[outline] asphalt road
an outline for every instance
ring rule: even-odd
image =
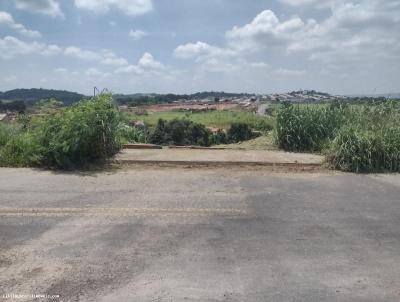
[[[203,170],[142,168],[137,170],[125,170],[95,174],[66,174],[20,169],[0,169],[0,295],[52,295],[55,301],[288,301],[361,301],[400,301],[400,175],[363,176],[338,174],[272,174],[258,170]]]

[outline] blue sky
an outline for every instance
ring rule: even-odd
[[[400,92],[400,0],[270,0],[167,0],[1,0],[0,8],[0,90],[37,87],[71,90],[89,94],[95,86],[121,93],[152,92],[188,93],[207,90],[266,93],[303,89],[315,89],[338,94],[379,93]]]

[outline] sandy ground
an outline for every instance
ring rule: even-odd
[[[149,169],[143,167],[137,170],[128,169],[102,173],[57,173],[27,169],[0,169],[0,295],[13,294],[25,295],[40,294],[60,296],[53,301],[309,301],[367,301],[376,302],[399,301],[400,259],[400,175],[363,176],[348,174],[271,174],[262,170],[206,169]],[[2,299],[9,302],[17,299]],[[36,299],[45,302],[51,299]]]

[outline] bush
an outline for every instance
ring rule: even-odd
[[[118,114],[113,104],[111,95],[100,95],[95,99],[88,101],[83,101],[71,107],[62,110],[58,113],[41,121],[37,128],[40,145],[43,146],[42,151],[40,165],[51,166],[63,169],[68,169],[81,167],[88,163],[98,161],[102,161],[116,154],[120,149],[120,143],[117,136],[119,121]]]
[[[344,123],[346,114],[345,109],[333,107],[329,108],[324,106],[313,106],[311,107],[299,105],[295,106],[291,104],[285,104],[277,111],[277,123],[275,136],[277,145],[281,148],[287,151],[321,151],[328,140],[334,137],[335,133]]]
[[[249,125],[245,123],[233,123],[229,129],[227,135],[227,137],[228,141],[232,143],[236,143],[248,140],[252,138],[252,131]]]
[[[133,127],[124,123],[120,123],[118,127],[118,138],[121,144],[134,143],[145,143],[145,130],[143,129],[139,129],[135,127]]]
[[[213,140],[212,133],[203,125],[184,119],[175,119],[167,122],[166,120],[159,119],[156,127],[150,137],[150,142],[155,144],[166,145],[171,145],[184,146],[188,145],[209,146],[212,144]]]
[[[218,145],[221,144],[227,144],[228,142],[227,135],[224,130],[219,129],[215,135],[214,136],[214,143]]]
[[[37,166],[40,160],[40,147],[36,138],[33,133],[29,132],[25,132],[14,136],[10,139],[0,151],[0,166],[22,167]]]
[[[83,101],[69,108],[65,108],[50,116],[33,121],[26,130],[15,134],[12,138],[0,139],[0,141],[8,140],[0,151],[0,164],[4,166],[42,166],[63,169],[79,168],[91,162],[102,161],[116,154],[120,148],[120,143],[117,135],[119,122],[119,116],[113,104],[111,95],[100,95],[95,99],[88,101]]]

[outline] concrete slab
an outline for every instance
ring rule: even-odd
[[[186,149],[164,149],[160,150],[124,150],[116,157],[116,161],[123,164],[138,164],[142,163],[149,164],[154,163],[158,164],[163,163],[169,164],[210,165],[214,164],[219,165],[241,165],[292,166],[321,166],[324,161],[324,157],[319,155],[302,153],[293,153],[264,150],[208,150]]]

